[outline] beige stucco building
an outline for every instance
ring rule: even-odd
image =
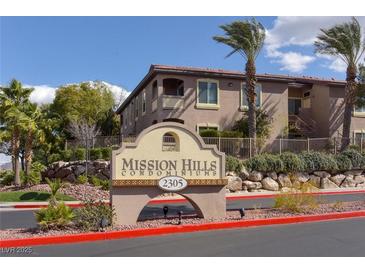
[[[230,130],[232,126],[247,110],[247,100],[244,92],[245,80],[245,74],[241,72],[216,69],[208,69],[159,65],[152,65],[148,73],[119,108],[117,112],[121,117],[121,134],[125,136],[136,135],[150,125],[164,121],[174,121],[184,123],[189,129],[198,131],[207,128],[215,128],[219,130]],[[258,106],[267,112],[272,119],[271,139],[287,136],[288,129],[296,128],[295,132],[290,130],[291,137],[341,137],[342,118],[344,106],[345,82],[332,79],[323,79],[312,77],[296,77],[284,75],[259,74],[257,88]],[[351,132],[357,137],[364,133],[365,137],[365,109],[354,110]]]

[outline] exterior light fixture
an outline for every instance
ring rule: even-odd
[[[245,209],[244,208],[240,208],[239,210],[241,218],[242,219],[245,215]]]
[[[163,209],[164,218],[166,219],[167,218],[167,214],[169,209],[168,206],[164,206]]]
[[[179,226],[182,222],[182,217],[183,211],[179,210],[181,211],[178,211],[179,223],[178,221]]]

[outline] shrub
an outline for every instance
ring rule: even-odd
[[[337,165],[338,171],[344,171],[351,170],[352,168],[352,163],[350,159],[345,155],[341,154],[337,155],[336,154],[335,158]]]
[[[86,150],[83,148],[78,148],[74,150],[74,154],[75,160],[81,161],[86,159]]]
[[[205,130],[201,130],[199,133],[201,137],[218,137],[219,135],[218,131],[213,129],[207,129]]]
[[[300,157],[303,163],[303,167],[305,171],[327,170],[329,171],[333,170],[337,170],[337,163],[335,159],[332,155],[321,152],[304,152],[300,154]]]
[[[113,149],[105,147],[100,149],[101,151],[101,156],[102,156],[101,158],[105,160],[110,160],[111,156],[112,150]]]
[[[101,159],[102,157],[102,153],[100,148],[94,148],[90,149],[90,159],[93,160]]]
[[[85,175],[81,175],[77,177],[77,183],[80,184],[86,184],[88,181],[88,177]]]
[[[357,145],[351,144],[353,145],[349,145],[348,148],[349,150],[353,150],[360,151],[361,149],[359,145]]]
[[[84,206],[79,208],[75,210],[75,225],[81,229],[85,231],[96,231],[101,228],[101,224],[104,218],[104,226],[110,226],[113,224],[113,220],[115,216],[114,209],[110,205],[102,203],[96,203],[92,201],[87,201]]]
[[[227,172],[228,171],[233,171],[239,173],[241,171],[242,165],[241,161],[233,156],[227,155],[225,164]]]
[[[39,162],[33,162],[31,168],[31,170],[27,178],[26,177],[26,181],[28,184],[35,185],[40,183],[42,178],[41,173],[41,172],[45,170],[46,167],[42,164]]]
[[[365,166],[365,158],[361,153],[357,151],[352,149],[349,149],[342,152],[341,155],[343,155],[350,159],[353,168],[361,168]]]
[[[287,211],[296,213],[299,212],[304,212],[315,208],[319,205],[315,197],[312,193],[313,186],[309,183],[304,183],[301,187],[297,189],[293,188],[288,192],[286,192],[275,197],[275,203],[274,207],[282,209]]]
[[[274,171],[277,172],[281,172],[285,169],[284,164],[279,155],[271,154],[262,154],[266,162],[267,170],[264,171],[266,172],[270,172]]]
[[[218,132],[218,135],[223,138],[242,138],[243,135],[242,132],[236,131],[222,131]]]
[[[62,158],[60,154],[56,153],[55,154],[51,154],[48,159],[49,163],[52,163],[60,161]]]
[[[58,178],[50,180],[49,178],[45,178],[47,183],[49,186],[51,190],[50,203],[50,204],[55,205],[57,202],[56,196],[60,188],[61,189],[63,186],[63,184],[60,178]]]
[[[264,172],[268,170],[267,160],[266,160],[265,156],[261,155],[257,155],[247,160],[244,164],[249,170],[254,171],[252,170],[258,171],[262,171]]]
[[[283,163],[283,170],[281,171],[289,173],[292,172],[303,171],[304,169],[304,165],[302,159],[296,154],[289,152],[284,152],[279,156],[280,158]]]
[[[47,208],[43,208],[36,212],[35,211],[35,216],[39,226],[41,230],[57,229],[61,229],[71,224],[74,217],[74,214],[71,208],[67,206],[63,203],[59,203],[61,204],[55,205],[50,204]]]
[[[109,180],[104,180],[99,178],[95,176],[91,176],[91,181],[92,185],[97,186],[102,186],[100,187],[104,190],[109,190],[110,187]]]
[[[9,170],[2,170],[4,171],[0,171],[0,185],[4,185],[5,186],[10,185],[14,182],[14,178],[15,176],[13,171]]]
[[[61,151],[61,156],[62,160],[68,162],[72,160],[73,156],[73,151],[69,149],[67,150],[65,150]]]

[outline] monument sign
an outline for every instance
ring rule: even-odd
[[[164,122],[153,125],[141,132],[134,143],[123,143],[121,147],[112,153],[112,177],[111,200],[116,212],[117,224],[135,224],[143,207],[153,198],[165,192],[172,192],[180,194],[191,203],[200,217],[208,218],[225,216],[226,211],[225,190],[226,181],[225,176],[225,155],[217,150],[216,145],[206,145],[200,136],[190,130],[182,124],[170,122]]]

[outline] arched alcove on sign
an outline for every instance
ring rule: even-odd
[[[168,132],[164,134],[162,138],[162,151],[179,151],[180,149],[180,143],[179,138],[177,134],[173,132]]]

